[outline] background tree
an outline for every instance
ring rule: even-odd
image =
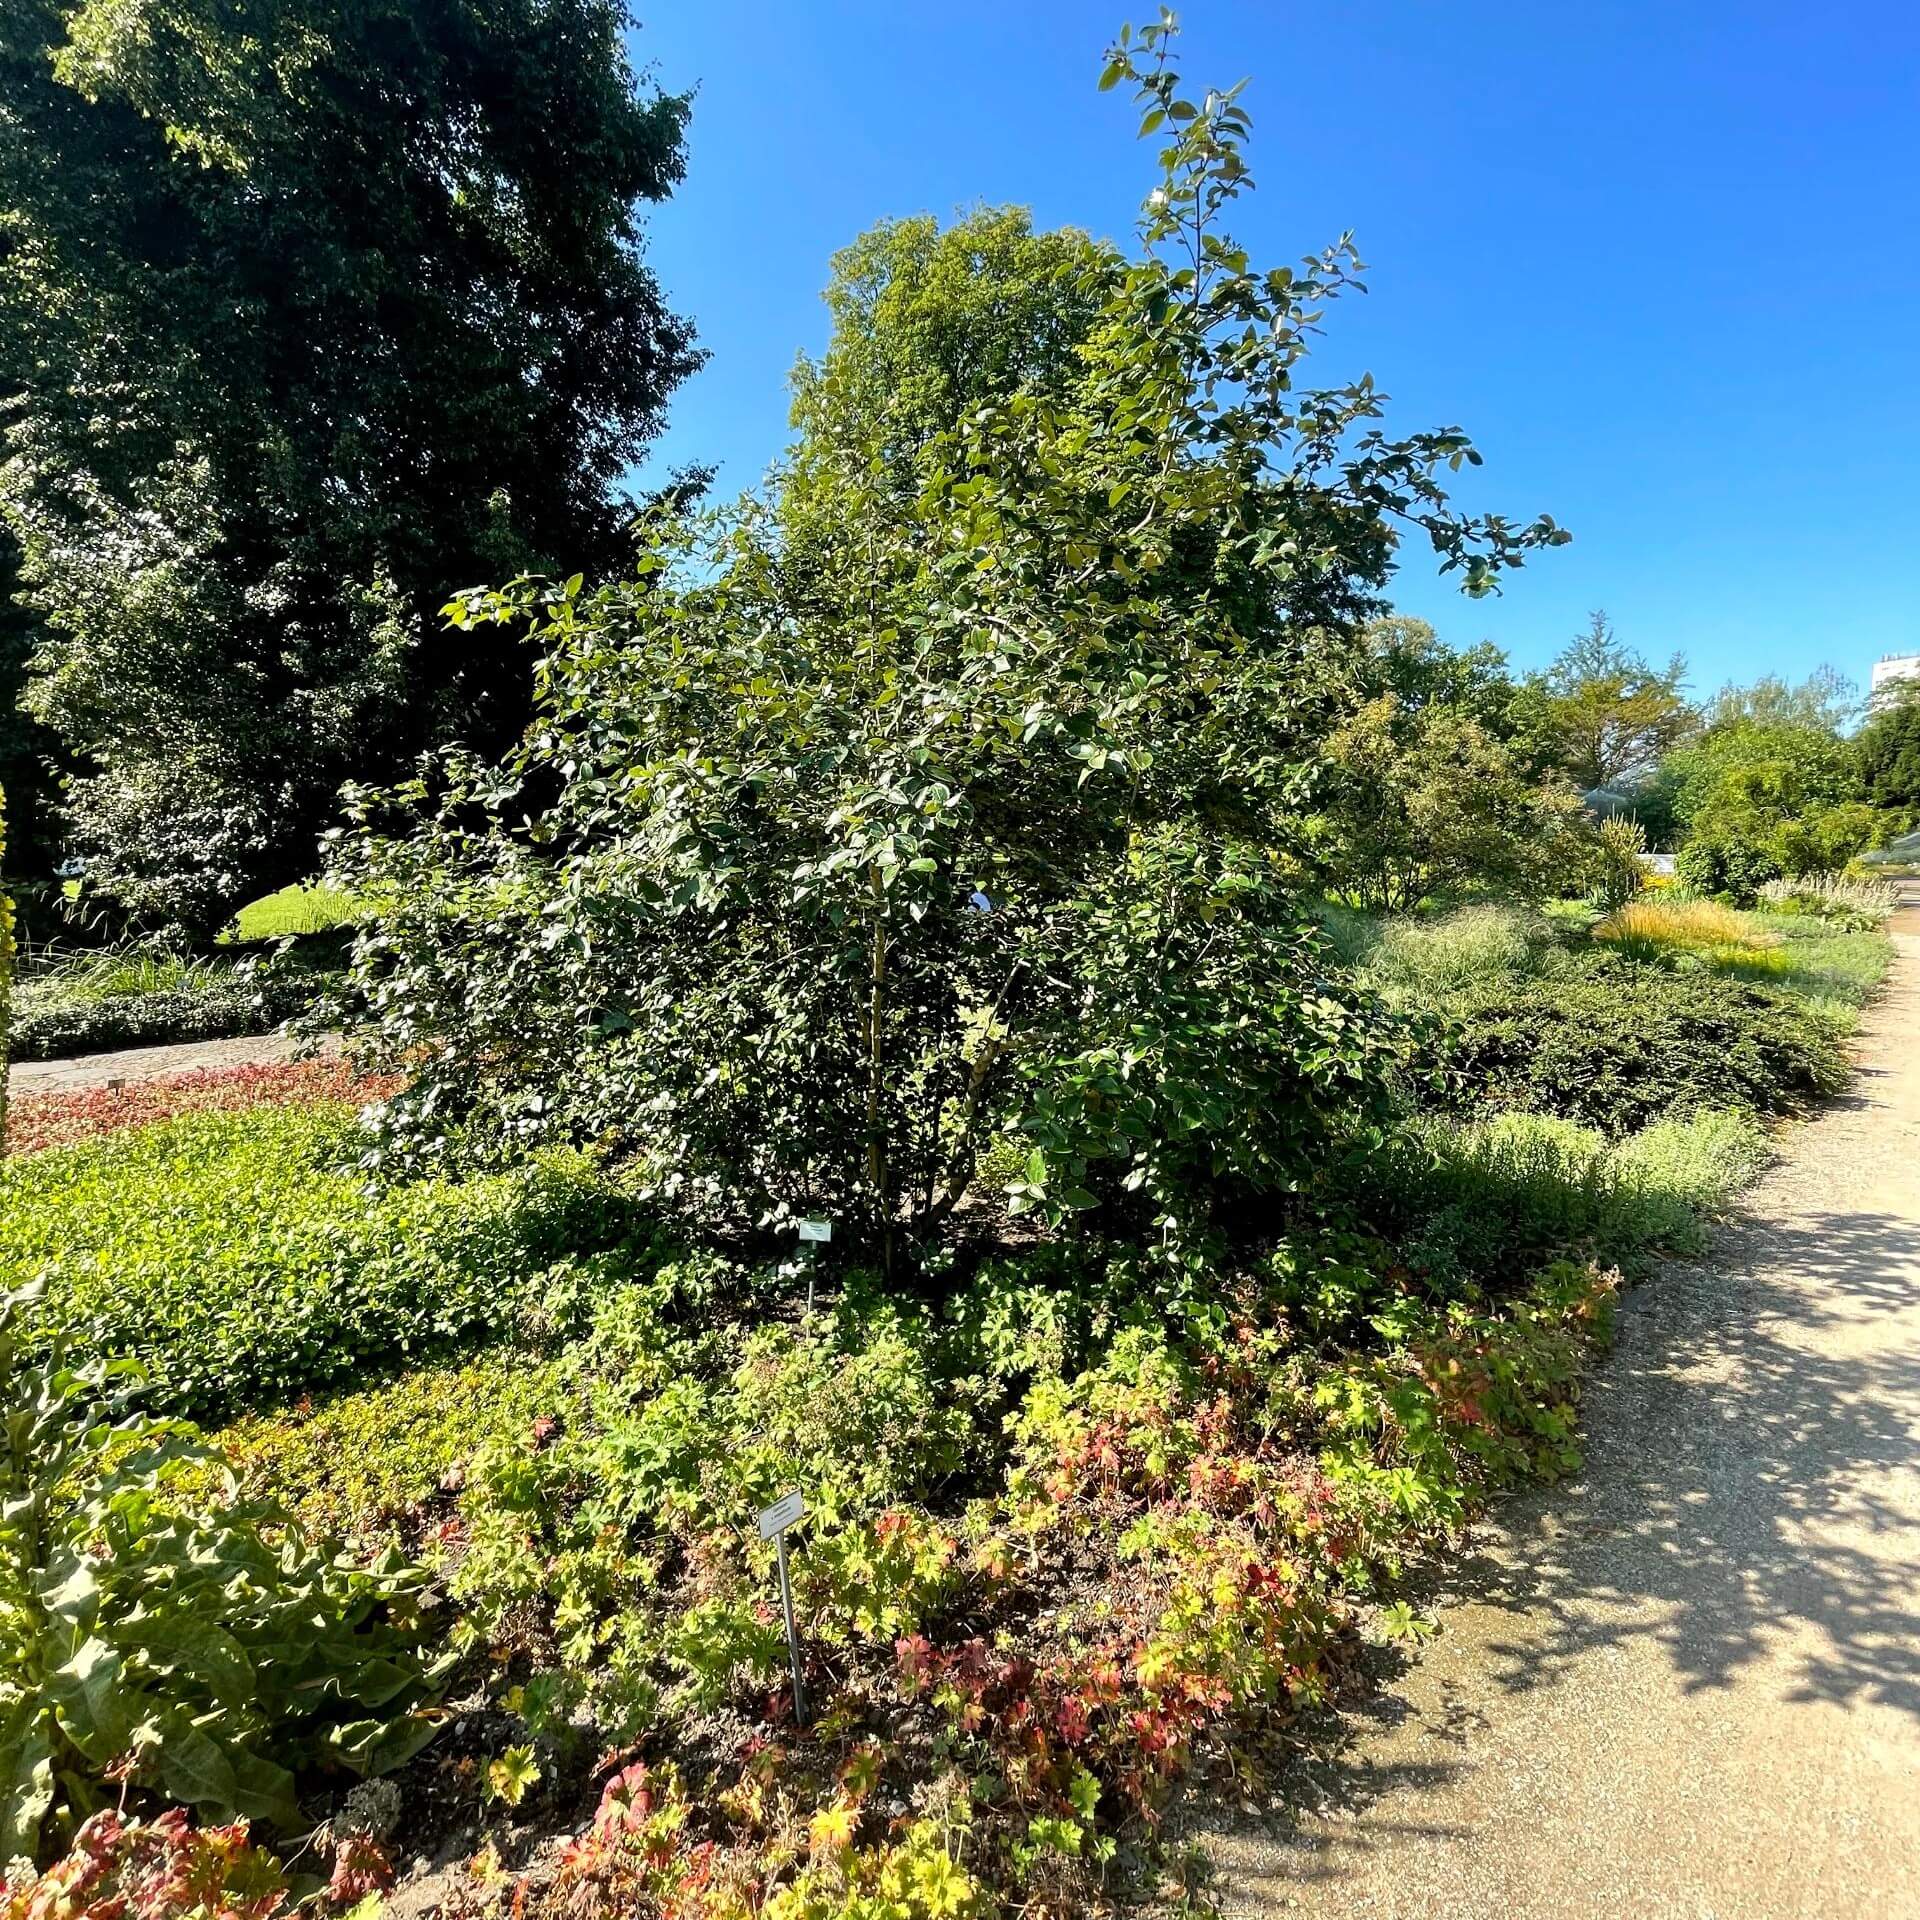
[[[1702,724],[1710,729],[1744,723],[1765,726],[1794,726],[1838,737],[1858,716],[1862,705],[1858,685],[1831,665],[1821,665],[1797,686],[1776,675],[1764,676],[1747,686],[1729,682],[1702,708]]]
[[[1570,644],[1545,674],[1531,677],[1528,686],[1529,723],[1581,791],[1623,791],[1648,777],[1668,750],[1694,727],[1694,712],[1682,692],[1686,663],[1677,653],[1664,670],[1657,670],[1618,640],[1603,610],[1591,615],[1589,629]]]
[[[1654,785],[1673,817],[1681,842],[1679,872],[1691,885],[1745,902],[1767,880],[1841,867],[1890,830],[1862,783],[1860,746],[1842,731],[1854,708],[1850,689],[1838,676],[1823,671],[1797,689],[1770,678],[1750,688],[1728,687],[1710,705],[1705,728],[1668,755]]]
[[[618,0],[453,0],[429,10],[375,0],[7,0],[0,49],[0,325],[15,391],[0,497],[40,619],[27,701],[80,763],[70,822],[98,886],[135,916],[209,926],[249,891],[311,870],[313,839],[341,779],[398,768],[425,743],[457,737],[492,751],[514,736],[527,711],[523,652],[516,635],[448,637],[433,615],[450,586],[558,558],[601,572],[622,559],[625,475],[658,425],[664,397],[697,358],[641,258],[638,209],[679,180],[686,102],[642,86],[622,50],[629,19]]]
[[[1920,683],[1899,682],[1894,697],[1878,705],[1857,739],[1858,762],[1864,798],[1897,821],[1896,831],[1906,831],[1920,825]]]
[[[1021,389],[1056,394],[1070,381],[1120,265],[1118,254],[1073,227],[1036,233],[1026,208],[979,209],[944,230],[932,216],[882,221],[834,256],[825,300],[833,323],[828,349],[817,359],[802,355],[791,376],[794,443],[782,485],[783,501],[795,511],[877,462],[901,486],[917,485],[917,455],[937,435],[953,432],[966,416]]]
[[[1534,896],[1583,873],[1594,849],[1579,798],[1562,774],[1538,774],[1516,732],[1517,690],[1497,649],[1485,644],[1459,654],[1441,644],[1428,623],[1396,616],[1373,623],[1365,634],[1363,676],[1369,698],[1329,734],[1319,786],[1312,865],[1325,883],[1378,910],[1403,911],[1430,897],[1484,884]]]

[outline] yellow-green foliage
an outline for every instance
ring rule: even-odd
[[[216,1436],[215,1443],[239,1473],[244,1488],[284,1506],[314,1533],[366,1533],[397,1527],[438,1494],[456,1494],[468,1463],[484,1445],[524,1440],[542,1418],[563,1417],[572,1402],[560,1362],[511,1344],[460,1362],[422,1369],[377,1386],[354,1389],[273,1414],[248,1414]]]
[[[365,916],[365,906],[354,894],[315,883],[295,883],[254,901],[239,910],[227,939],[241,943],[269,940],[291,935],[309,935],[351,928]]]
[[[463,1180],[440,1178],[370,1189],[357,1169],[350,1109],[324,1106],[195,1113],[33,1155],[0,1166],[0,1288],[46,1281],[45,1313],[88,1349],[142,1358],[168,1404],[212,1412],[275,1404],[305,1389],[402,1370],[506,1331],[548,1268],[566,1268],[573,1250],[608,1246],[638,1225],[630,1203],[579,1156],[545,1157],[520,1172]]]
[[[1660,949],[1697,950],[1728,946],[1761,946],[1766,936],[1757,934],[1739,913],[1711,900],[1634,900],[1616,909],[1594,927],[1592,937],[1630,951]]]
[[[1476,904],[1428,919],[1405,915],[1382,923],[1377,942],[1365,960],[1368,976],[1383,987],[1417,993],[1451,990],[1492,975],[1532,974],[1555,943],[1551,924],[1532,909],[1500,904]]]

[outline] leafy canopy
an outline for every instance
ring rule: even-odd
[[[1545,674],[1534,676],[1529,685],[1529,721],[1582,792],[1625,790],[1648,778],[1664,755],[1695,726],[1694,713],[1683,692],[1685,661],[1677,653],[1664,669],[1656,669],[1617,638],[1603,610],[1592,613],[1588,630],[1571,642]]]
[[[426,10],[362,0],[13,0],[0,44],[0,390],[9,428],[0,502],[40,624],[29,665],[29,705],[77,764],[70,827],[98,887],[134,918],[211,928],[239,901],[310,869],[312,843],[343,777],[390,777],[428,743],[458,737],[493,752],[516,735],[525,715],[525,660],[511,638],[449,640],[433,617],[451,581],[490,578],[559,559],[609,570],[623,558],[624,478],[659,424],[664,397],[698,358],[641,257],[639,211],[680,179],[686,100],[645,89],[627,61],[621,0],[458,0]],[[0,635],[0,669],[21,652]]]
[[[1320,943],[1279,882],[1328,718],[1345,696],[1347,631],[1328,617],[1368,605],[1397,540],[1415,533],[1476,593],[1561,530],[1453,512],[1441,476],[1478,456],[1457,428],[1388,439],[1373,382],[1313,389],[1299,379],[1319,318],[1361,271],[1347,239],[1298,266],[1258,270],[1221,225],[1250,180],[1237,93],[1184,94],[1165,21],[1117,47],[1105,79],[1131,81],[1160,162],[1136,257],[1112,266],[1073,367],[964,408],[913,450],[911,487],[889,463],[797,460],[849,537],[797,557],[774,500],[651,520],[634,581],[600,589],[526,581],[453,604],[460,628],[533,626],[544,654],[528,741],[496,771],[468,761],[396,795],[361,795],[334,877],[384,910],[359,943],[358,971],[388,1056],[430,1060],[391,1115],[394,1145],[432,1144],[463,1111],[519,1134],[605,1130],[649,1158],[662,1192],[744,1227],[824,1211],[887,1258],[944,1231],[992,1138],[1020,1143],[1013,1202],[1050,1213],[1136,1209],[1174,1243],[1223,1193],[1272,1192],[1304,1178],[1329,1132],[1378,1102],[1395,1031],[1324,978]],[[389,833],[396,800],[415,825]]]
[[[1515,689],[1496,649],[1483,647],[1459,655],[1441,645],[1425,622],[1396,617],[1368,628],[1361,680],[1364,699],[1328,735],[1314,813],[1311,864],[1324,883],[1372,909],[1403,912],[1432,897],[1482,884],[1535,897],[1579,875],[1592,863],[1595,847],[1578,797],[1562,775],[1535,776],[1510,736]]]

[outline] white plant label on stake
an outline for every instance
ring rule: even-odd
[[[794,1618],[785,1531],[805,1514],[802,1494],[797,1489],[761,1511],[757,1520],[762,1539],[773,1538],[776,1546],[783,1618],[788,1645],[794,1694],[796,1727],[804,1729],[807,1720],[800,1652]]]
[[[832,1222],[824,1220],[802,1219],[798,1225],[798,1238],[803,1243],[829,1243],[832,1238]]]
[[[762,1539],[774,1539],[802,1517],[805,1511],[802,1493],[796,1490],[760,1511],[758,1518],[759,1533]]]

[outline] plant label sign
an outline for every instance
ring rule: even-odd
[[[832,1236],[832,1222],[824,1220],[802,1219],[798,1225],[798,1237],[801,1243],[830,1243]]]
[[[758,1517],[758,1528],[761,1539],[775,1539],[804,1515],[803,1495],[797,1490],[761,1510]]]

